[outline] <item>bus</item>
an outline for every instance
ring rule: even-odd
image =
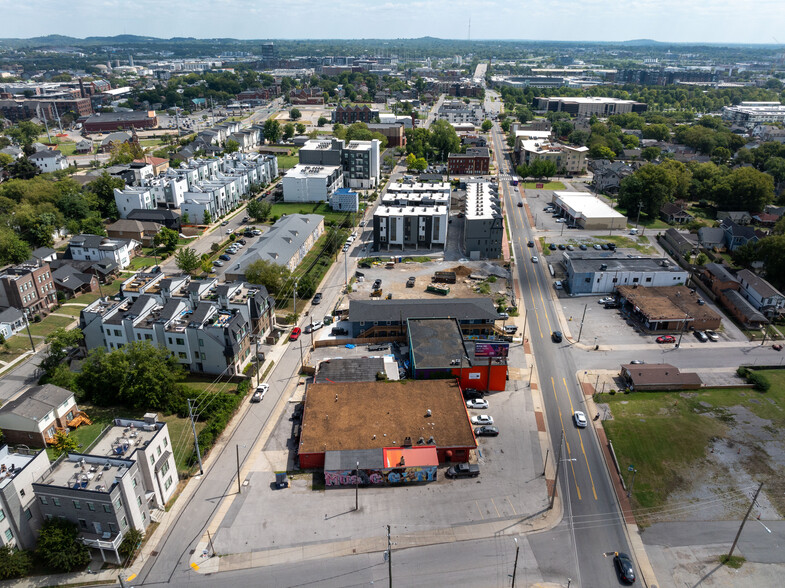
[[[512,186],[518,186],[519,182],[520,181],[516,178],[517,179],[512,179],[511,182]]]

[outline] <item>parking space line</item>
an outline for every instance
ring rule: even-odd
[[[493,498],[491,496],[491,501],[493,506],[496,511],[497,517],[501,517],[501,516]]]
[[[505,496],[505,498],[510,506],[512,510],[514,515],[517,516],[517,513],[513,505],[508,496]]]
[[[478,501],[476,499],[475,501],[476,506],[477,504],[478,511],[480,515],[482,520],[484,520],[484,517]]]

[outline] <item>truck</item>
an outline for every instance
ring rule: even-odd
[[[457,280],[455,272],[447,271],[438,271],[434,273],[432,281],[439,283],[446,283],[455,284]]]
[[[449,467],[445,474],[449,478],[455,478],[478,477],[480,474],[479,464],[459,463]]]
[[[371,291],[370,296],[373,297],[381,297],[383,293],[383,292],[381,288],[377,288],[377,289]]]
[[[446,296],[450,293],[450,287],[435,283],[432,283],[427,286],[426,291],[432,293],[441,295]]]

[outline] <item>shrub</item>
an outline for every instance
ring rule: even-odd
[[[753,389],[757,391],[766,392],[770,389],[771,385],[769,381],[762,373],[756,372],[750,372],[747,378],[748,383],[753,384]]]
[[[611,395],[612,396],[616,394],[616,390],[615,389],[611,389],[610,391],[609,389],[609,395]]]

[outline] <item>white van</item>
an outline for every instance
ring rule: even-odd
[[[631,228],[629,232],[630,235],[637,235],[638,233],[638,229],[636,228]]]

